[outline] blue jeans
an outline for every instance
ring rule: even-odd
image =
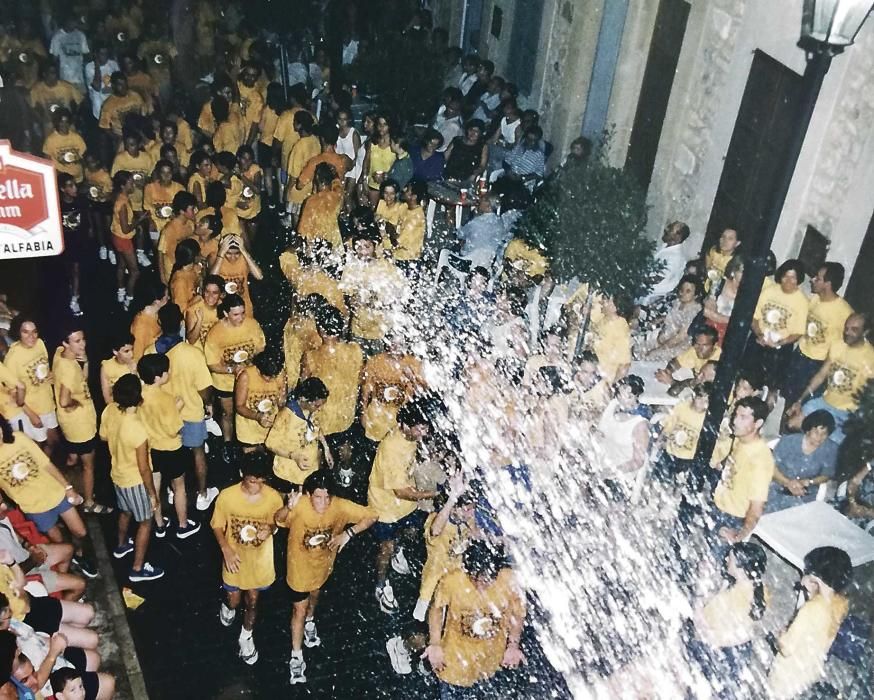
[[[484,700],[495,697],[492,691],[493,684],[492,679],[486,679],[468,687],[458,686],[439,681],[440,695],[440,700]]]

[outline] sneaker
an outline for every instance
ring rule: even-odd
[[[133,296],[128,296],[126,295],[122,303],[123,303],[123,308],[127,311],[133,301]]]
[[[98,575],[98,570],[86,557],[77,555],[72,558],[72,562],[79,570],[83,575],[90,579],[95,579]]]
[[[168,526],[168,521],[165,517],[164,521],[164,525],[160,526],[156,524],[154,530],[155,537],[159,539],[163,539],[166,535]]]
[[[401,636],[397,635],[390,638],[386,641],[386,646],[393,669],[398,675],[406,675],[412,672],[410,655]]]
[[[151,262],[144,250],[136,250],[136,256],[137,262],[141,267],[146,268],[151,267]]]
[[[234,460],[234,456],[235,452],[233,443],[228,442],[224,442],[222,449],[222,458],[224,462],[230,464]]]
[[[82,312],[79,304],[78,297],[73,296],[71,299],[69,305],[70,309],[74,316],[81,316]]]
[[[131,582],[144,582],[156,580],[162,578],[164,575],[164,570],[157,566],[151,564],[147,562],[143,566],[141,570],[131,569],[128,577]]]
[[[306,664],[302,658],[292,656],[289,662],[289,680],[290,684],[306,683],[306,675],[305,677]]]
[[[116,265],[117,259],[114,250],[110,249],[107,250],[108,259],[111,265]]]
[[[101,245],[98,251],[98,255],[99,259],[103,261],[107,260],[108,256],[108,251],[106,245]]]
[[[241,637],[239,640],[239,657],[248,665],[253,665],[257,662],[259,657],[257,649],[255,648],[253,636]]]
[[[219,618],[222,626],[227,627],[231,626],[236,616],[236,610],[228,607],[223,602],[220,607]]]
[[[169,505],[174,505],[175,497],[175,493],[172,489],[168,489],[167,496],[168,501]]]
[[[377,589],[377,597],[381,611],[388,614],[393,614],[397,612],[398,608],[398,604],[393,592],[393,590],[389,582],[386,582],[382,587]]]
[[[221,429],[217,421],[210,417],[205,420],[207,431],[208,433],[217,437],[221,437],[222,433]]]
[[[179,539],[185,539],[197,533],[201,528],[201,524],[189,519],[188,519],[185,527],[177,527],[176,536]]]
[[[117,559],[121,559],[134,551],[134,547],[133,540],[129,538],[123,545],[114,548],[113,552],[113,556]]]
[[[320,646],[321,642],[314,620],[310,619],[305,621],[304,634],[304,644],[307,648],[311,648]]]
[[[411,570],[409,564],[406,559],[402,548],[398,547],[392,557],[391,562],[392,569],[397,573],[401,575],[411,575]]]
[[[340,469],[338,476],[338,481],[341,487],[347,488],[351,485],[353,474],[353,469]]]
[[[199,511],[206,511],[219,494],[219,489],[215,487],[209,487],[204,494],[198,494],[196,498],[196,509]]]
[[[125,299],[126,293],[126,292],[125,288],[120,288],[118,289],[117,290],[117,299],[119,303],[123,303]]]

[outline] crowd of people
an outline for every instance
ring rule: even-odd
[[[840,298],[844,267],[825,261],[804,292],[805,269],[797,259],[775,264],[756,308],[751,341],[707,475],[692,466],[724,337],[744,269],[743,233],[727,228],[699,259],[688,259],[689,227],[678,221],[666,225],[660,249],[661,278],[648,288],[610,297],[555,283],[546,253],[516,235],[513,224],[537,196],[553,155],[538,118],[488,60],[462,54],[420,9],[389,36],[419,44],[443,70],[431,115],[392,114],[362,102],[345,74],[374,39],[359,29],[351,2],[337,57],[323,48],[279,63],[270,32],[249,26],[234,4],[195,3],[203,103],[186,100],[166,17],[139,2],[114,3],[99,17],[79,8],[42,8],[42,15],[0,23],[0,61],[9,134],[17,148],[46,156],[56,165],[64,225],[69,315],[51,352],[40,337],[40,309],[10,315],[0,377],[0,482],[8,515],[0,523],[1,697],[110,698],[115,682],[102,672],[83,578],[99,575],[89,557],[83,516],[117,516],[116,559],[130,561],[129,581],[143,584],[166,575],[148,556],[153,537],[188,540],[208,521],[223,558],[218,619],[228,628],[240,617],[239,656],[249,666],[259,659],[254,635],[260,594],[276,581],[273,536],[287,530],[286,582],[292,602],[289,683],[306,683],[305,649],[321,645],[316,622],[318,599],[342,549],[355,537],[373,538],[375,600],[384,614],[410,617],[410,633],[385,640],[395,672],[436,674],[443,698],[485,697],[495,676],[522,663],[527,593],[514,564],[529,543],[509,531],[514,509],[559,456],[593,468],[586,488],[622,510],[677,500],[676,522],[667,547],[678,582],[702,581],[691,541],[701,536],[730,583],[698,601],[683,630],[683,664],[715,682],[740,683],[763,634],[765,553],[748,539],[763,513],[811,501],[836,475],[843,426],[874,371],[869,319]],[[773,644],[766,685],[775,697],[795,697],[821,679],[826,655],[846,615],[851,566],[844,551],[823,547],[808,554],[801,584],[807,600]],[[80,267],[91,260],[115,268],[116,302],[129,314],[130,326],[104,328],[112,351],[90,372]],[[861,523],[874,519],[874,481],[866,466],[849,481],[847,513]],[[654,377],[677,402],[665,412],[646,405],[637,362],[660,363]],[[580,138],[548,177],[573,177],[590,159],[591,144]],[[108,446],[113,502],[100,502],[96,464],[103,440]],[[411,611],[398,603],[391,580],[417,575],[420,593]],[[466,222],[433,191],[435,183],[476,203]],[[240,475],[227,489],[211,486],[209,462],[218,458]],[[205,541],[188,542],[193,557]]]

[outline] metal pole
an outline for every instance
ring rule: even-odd
[[[282,86],[284,93],[284,99],[287,105],[288,99],[288,67],[286,43],[284,38],[280,40],[279,48],[280,50],[280,77]]]
[[[783,167],[775,179],[775,186],[770,206],[762,223],[753,257],[747,263],[724,340],[722,353],[695,457],[695,469],[700,475],[708,468],[732,387],[740,368],[749,336],[753,316],[766,273],[767,259],[790,185],[824,78],[830,66],[833,55],[829,46],[819,45],[808,54],[807,63],[802,80],[801,92],[792,137],[787,147]],[[705,480],[696,479],[692,481],[701,489]]]

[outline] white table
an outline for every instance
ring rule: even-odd
[[[815,501],[766,515],[761,518],[752,534],[760,539],[778,554],[798,569],[803,571],[803,561],[806,554],[814,548],[825,546],[837,547],[847,552],[854,567],[874,561],[874,538],[828,504],[822,501]]]
[[[666,363],[643,361],[632,361],[629,373],[639,376],[644,382],[645,386],[644,393],[639,398],[640,403],[661,406],[673,406],[680,402],[681,398],[668,395],[669,386],[658,381],[655,377],[656,372],[664,368]],[[674,373],[674,379],[679,380],[689,379],[693,376],[691,370],[681,368]]]

